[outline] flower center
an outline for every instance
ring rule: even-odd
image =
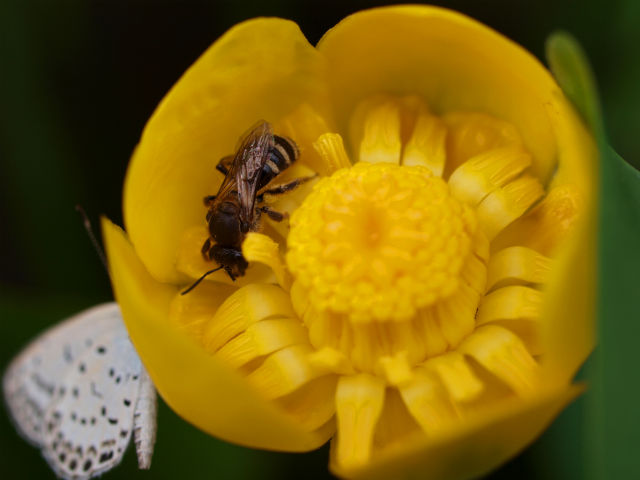
[[[424,166],[403,166],[385,163],[372,164],[361,161],[352,168],[340,170],[319,182],[292,216],[288,241],[287,264],[295,279],[292,295],[301,298],[305,306],[301,315],[309,329],[311,342],[319,350],[330,348],[332,358],[341,357],[352,369],[388,375],[385,365],[403,363],[408,367],[457,344],[473,327],[473,317],[477,304],[477,295],[472,295],[469,309],[464,309],[462,327],[455,311],[447,319],[438,313],[452,296],[458,297],[467,290],[463,270],[470,256],[477,228],[476,212],[452,195],[447,184]],[[456,305],[469,305],[457,298]]]
[[[343,169],[320,182],[292,217],[287,261],[291,272],[309,292],[310,301],[318,311],[344,314],[354,323],[375,321],[382,322],[407,320],[415,315],[417,311],[451,295],[458,287],[461,267],[469,251],[476,225],[475,214],[451,195],[445,182],[421,166],[408,167],[389,164],[360,163],[350,169]]]

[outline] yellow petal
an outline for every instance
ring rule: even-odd
[[[234,287],[218,283],[206,282],[186,295],[176,294],[170,305],[169,316],[170,320],[180,325],[197,340],[201,340],[203,326],[210,321],[219,307],[225,300],[230,295],[236,290]]]
[[[522,284],[543,284],[551,273],[551,260],[531,249],[520,246],[517,246],[504,249],[492,255],[488,266],[486,287],[487,291],[509,285]]]
[[[502,229],[519,217],[532,205],[545,194],[542,186],[536,178],[528,175],[524,175],[502,187],[497,189],[490,193],[481,201],[477,211],[479,222],[484,232],[491,241]]]
[[[308,433],[299,425],[261,397],[235,372],[214,357],[209,355],[169,318],[169,306],[172,299],[178,292],[176,287],[156,282],[145,269],[122,230],[104,218],[102,226],[115,297],[119,304],[130,336],[151,377],[158,392],[172,409],[186,420],[210,434],[228,441],[252,447],[274,450],[305,451],[316,448],[326,441],[326,434]]]
[[[454,171],[449,179],[449,185],[453,194],[460,200],[475,206],[491,192],[512,180],[530,165],[530,156],[520,148],[511,147],[490,150],[484,153],[474,156],[464,163]]]
[[[320,372],[314,369],[307,358],[312,351],[311,345],[306,344],[299,344],[282,349],[268,356],[261,365],[248,375],[247,379],[267,398],[272,399],[288,395],[319,376]]]
[[[395,386],[405,384],[412,380],[413,376],[412,365],[409,363],[407,351],[403,351],[393,356],[385,355],[378,360],[379,367],[386,380],[388,385],[393,385]]]
[[[319,53],[308,43],[295,23],[281,19],[261,18],[236,25],[211,46],[187,71],[162,101],[147,124],[129,166],[124,189],[124,216],[126,228],[137,253],[151,275],[159,281],[176,283],[185,279],[175,268],[179,244],[185,229],[203,224],[206,212],[202,202],[203,196],[217,193],[222,177],[214,168],[220,158],[233,153],[240,136],[260,118],[274,123],[305,103],[326,118],[325,109],[328,104],[322,81],[324,64]]]
[[[403,449],[407,443],[412,441],[412,437],[423,437],[424,432],[408,410],[398,390],[394,388],[387,388],[385,394],[383,410],[377,422],[374,437],[374,450],[373,455],[376,456],[379,449]]]
[[[538,397],[525,401],[502,403],[496,408],[456,424],[454,428],[434,437],[422,437],[405,443],[403,447],[375,455],[368,464],[360,467],[340,464],[336,449],[332,449],[330,467],[333,473],[341,477],[364,480],[415,478],[416,472],[420,472],[419,478],[423,480],[476,478],[482,476],[517,453],[534,440],[549,424],[552,418],[582,391],[582,387],[573,386],[542,393]]]
[[[520,339],[510,331],[498,326],[490,325],[478,328],[462,342],[459,348],[460,352],[468,355],[514,390],[518,395],[524,397],[535,394],[540,390],[538,365],[528,352]]]
[[[465,401],[473,399],[482,391],[484,387],[482,383],[475,375],[467,363],[463,355],[456,351],[452,351],[443,355],[427,360],[424,364],[426,368],[432,370],[437,374],[453,400],[458,401]]]
[[[356,160],[371,163],[400,163],[402,145],[401,132],[401,115],[400,106],[391,99],[384,97],[374,97],[363,102],[357,107],[353,116],[350,127],[351,135],[351,140],[357,147],[354,151]]]
[[[486,114],[477,112],[453,112],[444,114],[443,119],[448,129],[446,145],[447,149],[447,161],[445,177],[449,176],[452,172],[466,161],[471,158],[497,148],[513,148],[522,149],[523,145],[521,137],[516,128],[510,123]]]
[[[226,299],[208,323],[203,326],[203,341],[205,349],[212,353],[218,350],[226,343],[255,323],[270,318],[295,318],[288,295],[279,287],[267,284],[250,284],[238,290],[232,295]]]
[[[415,6],[401,6],[366,10],[349,16],[324,35],[318,46],[329,62],[331,95],[335,99],[338,127],[345,132],[350,114],[361,100],[381,92],[403,95],[410,94],[422,96],[432,111],[439,112],[466,111],[485,112],[512,123],[518,129],[526,148],[534,157],[534,173],[544,180],[548,179],[553,169],[558,146],[549,112],[555,112],[559,90],[549,74],[532,55],[487,27],[457,13],[435,7]]]
[[[477,319],[477,325],[491,324],[504,327],[514,333],[523,341],[529,352],[533,355],[540,355],[545,353],[543,345],[540,343],[541,331],[540,315],[544,297],[540,291],[524,286],[513,285],[498,289],[485,296],[478,308]]]
[[[292,345],[308,343],[308,334],[299,320],[286,318],[275,318],[254,323],[241,333],[233,338],[219,349],[215,355],[234,367],[239,368],[256,359]]]
[[[445,389],[439,379],[427,371],[424,370],[413,376],[413,382],[401,386],[399,390],[403,400],[411,414],[427,435],[437,435],[444,426],[450,426],[452,421],[456,418],[456,413]]]
[[[327,133],[318,137],[317,141],[313,143],[313,147],[324,160],[324,162],[327,166],[328,173],[330,174],[342,168],[347,168],[351,166],[351,163],[345,150],[342,138],[342,136],[336,133]]]
[[[277,404],[283,408],[299,422],[309,431],[315,430],[330,422],[335,414],[335,394],[338,378],[336,375],[326,375],[309,382],[289,395],[277,399]],[[334,426],[332,433],[336,430]]]
[[[278,282],[285,290],[289,290],[291,282],[290,276],[285,266],[279,250],[279,245],[268,236],[260,233],[250,232],[244,241],[242,247],[242,251],[243,255],[249,263],[256,262],[266,265],[274,272]]]
[[[528,287],[515,285],[517,286],[508,286],[498,289],[484,297],[478,308],[477,317],[477,323],[480,325],[494,322],[499,320],[520,319],[537,319],[540,315],[540,310],[543,299],[543,294],[539,291]]]
[[[557,254],[557,249],[566,238],[573,232],[581,213],[586,211],[589,206],[583,195],[575,185],[568,184],[552,188],[537,206],[503,230],[493,241],[491,247],[492,253],[513,245],[520,245],[530,248],[547,256],[553,256]]]
[[[595,158],[593,145],[582,128],[570,129],[568,120],[563,126],[572,144],[567,146],[567,151],[576,153],[566,157],[567,162],[560,165],[554,184],[546,198],[530,212],[510,225],[496,237],[491,249],[500,250],[514,243],[528,247],[548,256],[553,255],[553,267],[544,290],[545,294],[541,317],[540,342],[545,353],[541,360],[545,381],[563,384],[573,377],[595,344],[595,317],[594,303],[596,296],[596,220],[595,216],[596,188],[592,183],[596,177]],[[568,119],[579,125],[574,114],[567,113]]]
[[[291,113],[274,124],[275,131],[292,139],[294,139],[300,151],[300,158],[296,163],[308,166],[314,171],[322,175],[329,175],[332,171],[330,165],[326,163],[326,159],[316,151],[313,145],[316,140],[322,135],[326,133],[335,131],[335,127],[331,124],[331,118],[320,114],[320,112],[307,103],[303,103]]]
[[[412,135],[406,144],[404,148],[402,160],[402,165],[423,165],[429,168],[435,176],[442,176],[445,167],[446,157],[445,141],[446,135],[446,129],[443,123],[438,117],[423,112],[416,120]]]
[[[340,465],[352,467],[359,467],[370,460],[374,431],[383,408],[385,395],[385,386],[383,381],[377,377],[366,374],[340,377],[336,393],[336,408],[338,427],[338,434],[335,449],[335,454]]]

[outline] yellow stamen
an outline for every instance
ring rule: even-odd
[[[455,348],[463,338],[473,331],[475,324],[474,318],[480,296],[479,294],[466,284],[463,284],[454,295],[436,305],[435,310],[435,314],[443,336],[446,341],[449,348]]]

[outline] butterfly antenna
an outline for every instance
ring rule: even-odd
[[[83,223],[86,231],[108,275],[109,275],[109,270],[107,261],[103,250],[99,244],[94,234],[92,226],[90,221],[85,211],[81,205],[76,205],[75,209],[79,212],[83,220]]]
[[[188,293],[194,289],[203,279],[212,273],[213,273],[223,268],[223,266],[220,266],[220,267],[210,270],[206,272],[199,278],[188,288],[185,291],[181,292],[181,295],[184,295]]]

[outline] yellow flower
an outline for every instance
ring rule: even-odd
[[[343,477],[401,477],[419,469],[423,478],[465,478],[485,473],[529,444],[581,389],[570,381],[593,346],[595,148],[582,124],[547,71],[531,55],[493,31],[458,13],[422,5],[365,10],[343,20],[313,48],[291,21],[262,18],[239,24],[223,36],[188,70],[161,103],[147,125],[130,164],[124,190],[125,233],[105,219],[103,227],[115,293],[133,341],[162,397],[180,416],[217,437],[254,448],[306,452],[332,439],[330,468]],[[231,153],[244,131],[261,118],[271,123],[276,133],[292,138],[302,155],[277,181],[319,175],[290,193],[266,199],[273,209],[290,213],[290,222],[263,221],[263,231],[249,233],[241,250],[251,266],[234,283],[223,270],[212,274],[186,296],[179,293],[216,263],[204,260],[199,250],[208,236],[202,197],[216,193],[223,178],[215,169],[218,160]]]

